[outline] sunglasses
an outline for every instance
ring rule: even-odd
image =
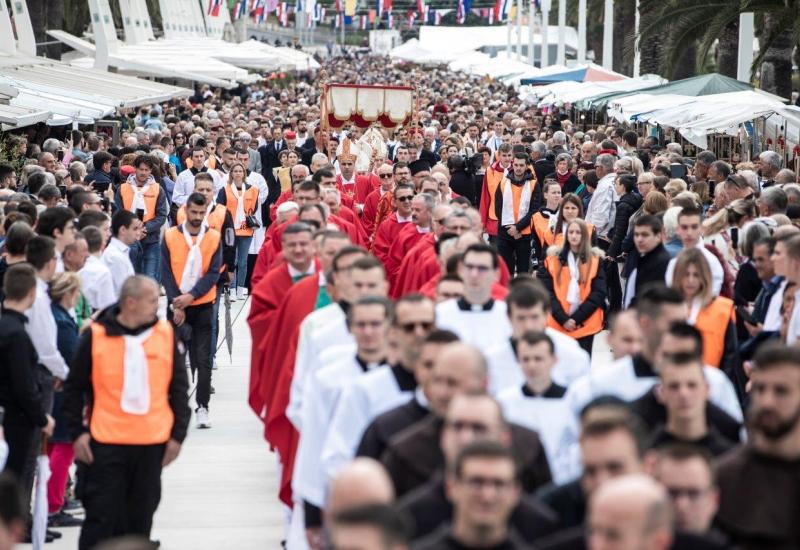
[[[434,326],[434,322],[423,321],[421,322],[400,323],[398,326],[405,332],[410,334],[414,332],[418,327],[427,332],[431,330]]]
[[[390,173],[386,174],[379,174],[379,178],[382,179],[389,179],[394,175]]]
[[[408,202],[412,201],[413,197],[411,196],[401,196],[403,197],[398,197],[395,199],[399,202]]]

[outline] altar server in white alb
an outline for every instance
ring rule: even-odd
[[[673,323],[686,323],[687,309],[682,296],[677,290],[658,285],[645,289],[637,298],[636,311],[643,338],[641,353],[619,359],[606,368],[592,372],[571,384],[565,397],[575,418],[579,416],[582,409],[595,398],[602,395],[612,395],[627,401],[634,401],[648,392],[659,380],[655,365],[658,350]],[[743,416],[733,384],[721,369],[705,366],[704,371],[710,390],[710,401],[740,422]]]
[[[435,311],[433,302],[424,296],[412,294],[400,298],[396,303],[394,325],[399,334],[400,363],[389,367],[379,368],[365,374],[344,389],[332,417],[322,455],[323,468],[328,480],[332,479],[341,467],[353,458],[359,443],[367,427],[377,415],[412,400],[417,384],[412,370],[425,337],[435,328]]]
[[[393,314],[393,305],[386,297],[373,296],[360,299],[350,307],[347,316],[347,325],[357,344],[356,351],[349,356],[328,364],[313,372],[304,388],[305,395],[301,413],[303,429],[300,436],[294,469],[292,487],[295,504],[292,525],[293,539],[305,540],[304,530],[319,527],[320,513],[314,513],[324,507],[327,481],[321,467],[320,459],[332,414],[343,389],[351,385],[362,376],[381,367],[387,367],[388,333]],[[305,522],[297,521],[305,515]]]
[[[555,484],[568,483],[580,474],[579,452],[575,435],[574,419],[569,412],[568,405],[564,398],[566,388],[556,383],[551,375],[557,361],[553,341],[546,333],[529,331],[522,334],[516,341],[516,351],[525,382],[515,387],[508,387],[498,394],[497,398],[502,407],[506,420],[536,431],[541,436]]]
[[[498,255],[496,249],[487,244],[477,243],[469,246],[465,251],[459,269],[459,274],[464,283],[464,298],[447,300],[439,304],[436,309],[437,325],[440,329],[450,330],[459,336],[462,342],[473,345],[485,354],[490,349],[499,342],[505,341],[511,337],[511,327],[507,315],[505,302],[492,299],[492,286],[499,276]]]
[[[574,381],[590,372],[591,362],[589,354],[581,348],[576,340],[546,325],[550,310],[550,295],[536,279],[521,279],[514,282],[506,300],[508,315],[512,330],[511,338],[499,342],[486,353],[489,366],[490,392],[495,395],[508,388],[519,388],[525,379],[517,358],[516,347],[519,339],[526,331],[545,332],[554,343],[556,363],[552,370],[552,379],[558,385],[567,387]]]

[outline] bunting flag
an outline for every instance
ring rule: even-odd
[[[387,25],[389,29],[393,29],[394,24],[393,15],[391,11],[388,12],[387,21]]]
[[[417,8],[417,12],[419,16],[423,15],[425,8],[425,0],[416,0]]]
[[[375,12],[376,12],[379,19],[382,18],[383,14],[384,6],[384,1],[382,0],[376,0],[376,7]]]
[[[434,24],[437,26],[441,25],[442,15],[440,10],[435,10],[434,17]]]
[[[423,6],[423,10],[421,14],[421,22],[424,24],[428,24],[430,21],[430,6],[426,4],[426,5]]]
[[[508,18],[513,4],[513,0],[497,0],[494,10],[494,20],[499,22],[500,21],[506,21]]]
[[[252,13],[254,21],[257,24],[263,22],[266,16],[266,0],[257,0],[255,7]]]
[[[360,29],[362,30],[366,30],[368,25],[368,19],[367,15],[361,15],[360,18]]]
[[[209,0],[209,5],[207,13],[212,16],[215,17],[219,16],[220,11],[222,4],[222,0]]]
[[[393,0],[383,0],[383,11],[386,12],[391,12],[393,7]]]
[[[409,29],[412,28],[417,17],[417,13],[414,12],[410,10],[408,12],[408,23]]]
[[[374,26],[376,19],[376,10],[369,10],[367,15],[369,24],[373,26]]]
[[[235,18],[239,19],[246,16],[247,14],[247,10],[248,4],[247,0],[240,0],[238,5],[237,8],[237,12]]]
[[[494,23],[494,9],[487,9],[487,14],[488,24],[491,25]]]
[[[337,13],[335,17],[333,19],[333,24],[334,28],[338,29],[340,26],[341,22],[340,20],[341,14]]]
[[[280,3],[281,9],[281,25],[285,27],[286,26],[288,25],[288,19],[289,9],[287,3],[288,2],[282,2]]]
[[[465,11],[464,0],[458,0],[456,16],[457,23],[463,24],[465,20]]]
[[[312,20],[316,22],[323,21],[325,16],[325,9],[319,3],[315,3],[314,8],[312,15]]]

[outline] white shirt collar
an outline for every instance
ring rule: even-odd
[[[300,271],[294,268],[292,265],[287,263],[288,270],[291,277],[295,277],[302,276],[311,275],[315,273],[315,265],[312,260],[310,267],[307,271]]]
[[[431,229],[430,227],[423,228],[419,226],[416,226],[416,229],[418,233],[425,234],[430,233]]]
[[[115,237],[112,237],[110,241],[108,246],[113,248],[121,252],[126,253],[129,251],[129,246],[125,245],[122,241]]]
[[[396,213],[396,216],[398,223],[404,223],[412,221],[412,217],[410,214],[407,218],[406,216],[405,218]]]
[[[356,181],[356,175],[354,171],[352,178],[348,180],[342,174],[341,177],[342,181],[340,182],[343,184],[350,184],[354,185]]]

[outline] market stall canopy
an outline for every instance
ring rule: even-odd
[[[595,82],[623,80],[629,78],[624,75],[606,69],[593,63],[589,63],[568,68],[561,66],[553,66],[545,68],[537,75],[526,78],[522,78],[520,83],[523,85],[544,85],[557,82],[571,81],[574,82]]]
[[[753,91],[777,101],[789,101],[772,94],[756,89],[750,84],[716,73],[711,73],[676,81],[666,84],[642,89],[637,92],[614,92],[593,98],[584,105],[585,109],[591,108],[601,110],[607,106],[610,102],[635,93],[646,93],[652,95],[677,95],[694,97],[743,91]]]
[[[644,88],[648,88],[654,85],[666,83],[667,81],[657,75],[644,75],[636,78],[613,81],[589,82],[579,83],[568,81],[541,86],[522,86],[519,91],[519,98],[529,104],[535,104],[540,107],[559,106],[571,104],[580,106],[581,102],[588,98],[613,92],[633,91]]]
[[[192,94],[191,90],[118,74],[90,69],[81,69],[47,59],[16,55],[12,56],[0,54],[0,83],[15,90],[16,94],[7,100],[11,106],[50,113],[46,120],[49,125],[61,125],[76,122],[80,124],[92,124],[97,120],[115,112],[119,108],[129,108],[161,102],[176,98],[188,97]]]

